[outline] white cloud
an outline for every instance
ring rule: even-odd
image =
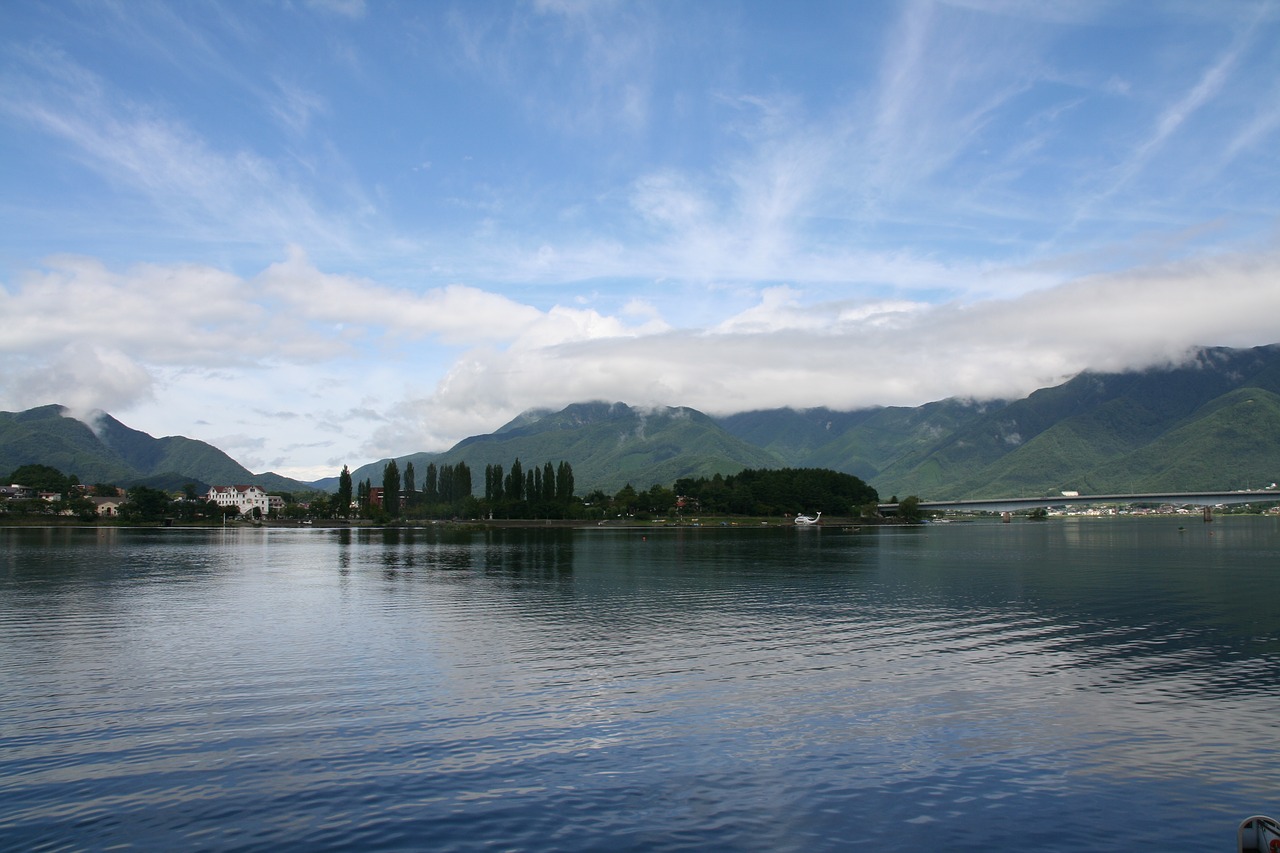
[[[96,410],[117,410],[153,395],[154,379],[145,366],[116,348],[84,342],[73,341],[48,349],[42,359],[0,357],[6,376],[4,383],[6,402],[16,410],[54,403],[66,406],[74,417],[87,421]]]
[[[879,304],[841,303],[806,304],[793,288],[766,288],[757,307],[726,320],[715,332],[685,331],[577,342],[538,349],[478,352],[457,363],[422,411],[451,412],[462,431],[485,431],[530,406],[558,406],[586,399],[622,400],[639,405],[686,405],[716,413],[781,406],[850,408],[886,404],[913,405],[950,396],[986,398],[1019,396],[1087,369],[1120,370],[1176,361],[1193,345],[1249,346],[1275,342],[1280,308],[1280,258],[1226,257],[1082,280],[1010,299],[941,306],[903,301]]]
[[[1223,256],[1079,280],[1009,298],[938,305],[916,300],[836,298],[795,285],[760,288],[754,306],[739,311],[726,302],[719,319],[700,328],[673,329],[647,302],[627,301],[616,316],[581,307],[534,308],[476,288],[457,286],[414,293],[318,270],[295,249],[287,259],[248,281],[208,267],[141,265],[116,273],[89,259],[61,258],[0,295],[9,332],[0,343],[0,404],[18,409],[56,401],[80,410],[134,411],[151,419],[141,427],[223,441],[247,464],[288,461],[291,453],[357,459],[444,448],[468,435],[491,431],[526,408],[559,406],[593,398],[641,405],[686,405],[714,413],[779,406],[852,408],[885,404],[912,405],[949,396],[984,398],[1018,396],[1086,369],[1117,370],[1177,360],[1194,344],[1244,346],[1275,342],[1280,305],[1280,256]],[[470,347],[452,356],[430,347],[430,338]],[[425,358],[441,365],[416,374],[414,362]]]

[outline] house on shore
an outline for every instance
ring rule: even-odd
[[[232,485],[228,486],[212,486],[206,498],[221,507],[238,506],[240,515],[250,515],[257,508],[261,517],[266,517],[272,508],[283,508],[283,501],[282,497],[269,495],[258,485]]]
[[[94,506],[98,515],[102,517],[116,517],[119,515],[120,507],[124,501],[124,497],[109,497],[91,496],[88,499]]]

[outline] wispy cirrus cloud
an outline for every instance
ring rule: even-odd
[[[558,132],[594,136],[622,131],[637,133],[647,129],[661,35],[648,7],[608,3],[583,3],[541,0],[505,14],[450,14],[448,20],[453,38],[451,46],[459,63],[517,104],[533,126],[555,128]]]
[[[162,214],[169,230],[188,236],[203,234],[205,239],[256,244],[273,237],[277,244],[294,239],[326,245],[350,244],[350,234],[344,223],[321,209],[311,195],[270,160],[247,149],[219,150],[183,122],[155,104],[140,104],[113,90],[111,84],[54,48],[21,51],[25,73],[7,75],[0,84],[0,106],[9,116],[52,137],[81,165],[120,191],[143,197]]]

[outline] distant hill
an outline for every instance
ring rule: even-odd
[[[254,475],[223,452],[207,443],[180,436],[156,438],[127,426],[104,412],[94,419],[94,428],[67,415],[65,407],[48,405],[16,413],[0,411],[0,478],[25,464],[44,464],[76,477],[83,483],[111,483],[122,486],[146,485],[175,491],[192,482],[201,491],[218,484],[257,484],[274,491],[309,491],[312,486],[270,473]]]

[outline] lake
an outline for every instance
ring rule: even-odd
[[[1236,823],[1254,813],[1280,814],[1280,519],[1236,516],[1216,519],[1076,519],[904,527],[413,530],[0,528],[0,848],[16,850],[864,850],[1234,850]]]

